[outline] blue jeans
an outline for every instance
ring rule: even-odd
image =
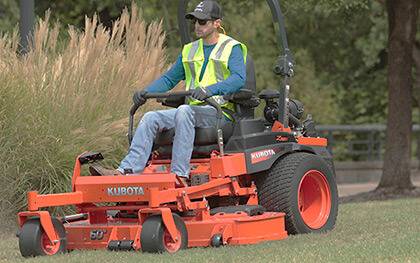
[[[118,169],[121,173],[126,169],[130,169],[135,173],[141,173],[146,165],[152,150],[154,140],[158,132],[169,129],[175,128],[175,135],[173,140],[173,144],[171,168],[171,172],[183,177],[188,177],[190,170],[190,161],[193,149],[195,134],[195,127],[215,127],[217,122],[217,114],[216,109],[211,106],[198,106],[182,105],[176,109],[163,110],[150,112],[146,113],[140,121],[135,133],[128,153],[121,163]],[[227,120],[223,117],[221,123],[222,126]]]

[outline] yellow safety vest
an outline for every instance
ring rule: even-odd
[[[201,81],[199,79],[204,62],[204,58],[203,39],[198,40],[185,45],[182,52],[182,61],[185,73],[186,90],[194,89],[198,87],[202,87],[204,88],[211,85],[225,80],[230,76],[230,72],[228,68],[228,62],[233,46],[240,44],[243,52],[244,61],[246,64],[247,51],[247,47],[243,44],[230,37],[223,34],[219,34],[218,42],[210,54],[208,63]],[[222,96],[213,96],[213,98],[220,104],[222,108],[228,109],[230,111],[235,111],[234,104],[224,100]],[[205,104],[201,101],[190,98],[189,101],[189,105],[200,105]],[[230,115],[224,112],[225,116],[232,119]]]

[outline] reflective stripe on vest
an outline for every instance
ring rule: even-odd
[[[188,60],[193,62],[188,63],[190,68],[191,74],[191,79],[194,80],[195,80],[196,76],[195,67],[193,60],[196,53],[199,47],[199,43],[200,42],[196,41],[192,43],[192,46],[189,52],[188,56]],[[194,89],[194,81],[191,81],[189,86],[187,89],[187,90],[192,89]]]
[[[223,65],[221,61],[220,60],[223,51],[227,44],[234,40],[231,38],[229,38],[222,43],[216,54],[215,59],[217,59],[217,61],[214,61],[215,65],[215,71],[217,82],[220,82],[224,80],[223,68],[222,70]]]
[[[223,81],[230,76],[230,72],[228,68],[228,62],[233,46],[240,44],[241,46],[244,58],[244,62],[246,63],[247,50],[246,46],[230,37],[223,34],[219,34],[219,40],[215,47],[210,54],[208,63],[205,70],[201,82],[199,79],[204,62],[203,40],[200,39],[184,46],[182,54],[182,60],[185,72],[186,90],[193,89],[200,86],[202,87],[206,87],[219,82]],[[236,110],[235,109],[234,105],[225,101],[222,96],[212,96],[222,107],[232,111]],[[203,104],[203,102],[195,99],[190,99],[189,104],[192,105],[198,105]],[[230,119],[233,119],[229,116]]]

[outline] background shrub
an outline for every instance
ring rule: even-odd
[[[129,13],[126,9],[111,28],[107,29],[98,22],[97,16],[86,18],[84,32],[69,26],[67,42],[57,45],[60,24],[51,25],[48,11],[45,18],[37,22],[30,52],[22,58],[17,55],[18,43],[18,33],[0,36],[0,178],[1,184],[0,193],[2,197],[0,208],[8,214],[24,208],[26,204],[26,191],[31,190],[47,193],[69,191],[72,172],[76,156],[84,151],[95,150],[101,151],[106,157],[108,164],[115,166],[126,151],[127,146],[126,131],[128,111],[131,105],[131,97],[134,90],[142,88],[161,74],[165,63],[163,42],[165,37],[160,23],[154,22],[147,25],[140,16],[138,8],[134,4]]]

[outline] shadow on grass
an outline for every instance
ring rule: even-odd
[[[381,189],[376,189],[372,191],[365,192],[343,197],[339,199],[340,204],[349,203],[356,203],[372,201],[379,201],[399,199],[406,198],[420,198],[420,187],[414,187],[411,189],[389,188]]]

